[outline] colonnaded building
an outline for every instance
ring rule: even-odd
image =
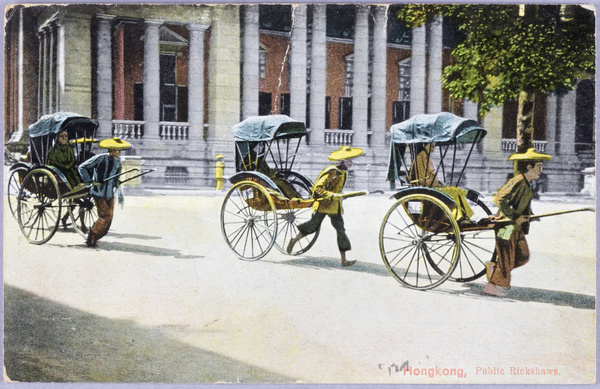
[[[214,185],[214,155],[224,153],[227,176],[234,173],[234,146],[231,127],[248,116],[284,113],[307,124],[310,134],[301,145],[295,169],[313,179],[328,162],[327,155],[344,143],[365,149],[365,156],[357,160],[348,186],[363,189],[390,189],[386,181],[390,125],[416,114],[446,111],[478,120],[478,106],[472,102],[452,100],[442,88],[439,77],[448,63],[455,33],[442,19],[410,31],[395,17],[400,5],[334,5],[316,4],[286,5],[115,5],[75,4],[69,5],[15,6],[6,10],[4,141],[27,140],[27,127],[43,115],[59,111],[75,112],[99,120],[98,138],[121,137],[132,142],[131,159],[141,159],[144,168],[157,168],[155,173],[144,176],[144,186],[206,187]],[[555,158],[544,167],[547,177],[545,190],[555,192],[580,192],[583,186],[582,169],[595,166],[595,80],[592,74],[569,93],[535,96],[534,146]],[[494,192],[513,169],[506,157],[515,150],[517,102],[509,101],[479,119],[488,134],[469,162],[462,185],[484,192]],[[457,164],[466,156],[459,151]]]

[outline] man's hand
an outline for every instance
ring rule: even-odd
[[[523,224],[524,223],[529,221],[529,218],[527,216],[523,215],[520,215],[515,221],[516,224],[519,225]]]

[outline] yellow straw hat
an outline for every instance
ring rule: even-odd
[[[359,148],[353,148],[349,146],[341,146],[340,149],[333,152],[329,155],[329,160],[334,161],[339,161],[354,158],[360,156],[365,152]]]
[[[217,154],[214,158],[216,159],[220,159],[224,158],[224,155],[221,153]]]
[[[536,152],[534,148],[530,148],[524,153],[515,153],[511,154],[508,158],[509,161],[547,161],[552,159],[552,156]]]
[[[126,149],[131,147],[130,143],[127,142],[116,137],[109,139],[105,139],[99,142],[98,146],[101,148],[109,149],[118,150]]]

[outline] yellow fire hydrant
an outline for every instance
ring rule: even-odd
[[[217,160],[215,164],[215,173],[216,185],[215,190],[219,190],[219,191],[223,189],[224,179],[225,164],[223,160],[224,156],[224,155],[220,153],[220,154],[216,155],[215,158]]]

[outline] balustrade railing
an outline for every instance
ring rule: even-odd
[[[112,129],[113,137],[117,137],[121,139],[139,139],[143,138],[144,132],[144,121],[120,120],[113,120],[113,127]]]
[[[143,121],[123,120],[112,120],[112,131],[113,137],[118,137],[122,139],[140,139],[144,138],[145,122]],[[189,139],[189,133],[190,123],[184,122],[160,122],[159,127],[159,138],[162,140],[185,140]]]
[[[502,139],[502,150],[505,151],[516,152],[517,147],[517,143],[516,139]],[[545,152],[547,141],[538,141],[534,140],[533,143],[535,150],[542,153]]]
[[[165,140],[185,140],[189,139],[189,133],[190,123],[178,122],[160,122],[160,139]]]
[[[330,145],[352,145],[353,135],[354,135],[354,131],[349,130],[329,129],[325,129],[325,144]]]

